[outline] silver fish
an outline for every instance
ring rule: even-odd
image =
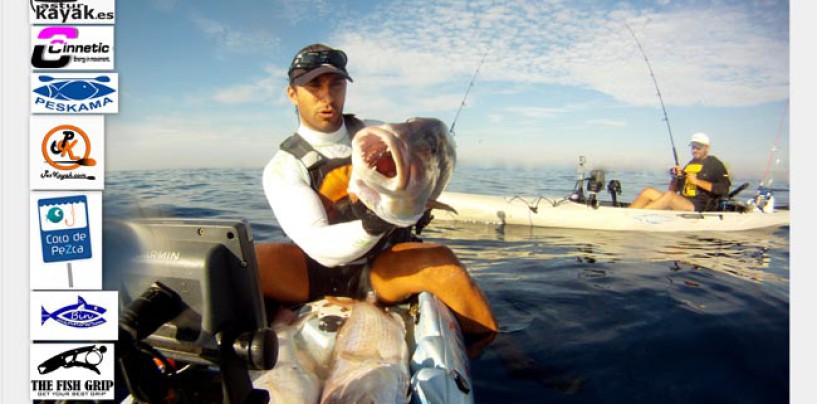
[[[277,362],[274,368],[268,371],[256,372],[252,385],[256,388],[268,390],[270,395],[270,404],[313,404],[319,402],[322,385],[322,381],[316,373],[314,364],[302,351],[296,342],[296,338],[301,322],[292,325],[284,324],[275,324],[273,328],[277,335],[279,347]]]
[[[323,390],[321,403],[408,403],[409,375],[405,325],[402,319],[394,313],[388,314],[371,303],[365,302],[357,302],[353,306],[351,315],[340,329],[336,339],[331,370]]]
[[[356,133],[352,142],[352,164],[353,168],[348,192],[355,195],[378,216],[388,222],[403,227],[414,225],[428,207],[446,208],[435,202],[447,185],[452,175],[456,159],[455,144],[445,124],[439,120],[431,118],[410,118],[406,122],[367,127]]]

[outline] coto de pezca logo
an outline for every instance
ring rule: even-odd
[[[66,24],[75,23],[98,24],[115,24],[115,0],[29,0],[31,12],[29,21],[33,24]]]
[[[95,113],[118,113],[118,73],[110,73],[98,75],[68,73],[56,74],[41,74],[33,73],[32,78],[32,98],[31,113],[66,113],[70,114]]]
[[[114,26],[49,26],[45,27],[33,26],[31,30],[32,45],[31,56],[31,64],[34,69],[106,70],[112,70],[114,66]]]

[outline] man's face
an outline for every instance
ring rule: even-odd
[[[342,116],[347,85],[346,80],[343,76],[332,73],[326,73],[301,86],[288,86],[287,90],[290,101],[297,107],[301,122],[311,129],[326,133],[334,132],[339,129],[342,123]]]
[[[691,148],[692,154],[694,159],[702,159],[708,156],[709,148],[710,146],[695,142],[691,143]]]

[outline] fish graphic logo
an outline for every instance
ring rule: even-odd
[[[51,313],[46,310],[45,307],[41,306],[41,326],[50,319],[67,326],[75,328],[88,328],[97,326],[107,322],[103,316],[107,310],[100,306],[89,304],[82,297],[78,295],[78,303],[65,306]]]
[[[118,113],[118,73],[112,73],[97,74],[93,75],[78,73],[55,73],[45,74],[33,73],[31,77],[31,112],[35,114],[43,113],[72,114],[81,114]]]
[[[33,90],[33,92],[55,100],[66,101],[81,101],[100,98],[117,91],[109,86],[100,83],[106,83],[110,82],[110,77],[106,76],[99,76],[92,78],[60,79],[45,75],[40,75],[38,78],[40,82],[49,83]]]

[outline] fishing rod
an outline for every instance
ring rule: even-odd
[[[451,136],[455,135],[454,128],[461,111],[465,104],[465,102],[470,91],[474,84],[480,69],[484,62],[491,49],[490,46],[484,54],[481,59],[469,84],[459,107],[452,122],[450,129]]]
[[[662,95],[652,68],[645,52],[640,42],[635,34],[627,24],[624,24],[636,42],[640,51],[643,56],[648,68],[660,101],[661,106],[669,134],[675,165],[680,167],[676,148],[670,126],[670,124],[665,107]]]
[[[784,112],[781,118],[776,137],[770,151],[769,158],[766,165],[762,179],[759,185],[760,188],[769,187],[772,185],[773,179],[770,178],[770,171],[772,163],[774,159],[775,152],[779,151],[778,147],[780,140],[782,136],[783,129],[789,106],[789,101],[787,100],[784,108]]]

